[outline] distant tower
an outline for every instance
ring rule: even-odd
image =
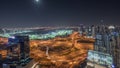
[[[80,24],[80,27],[78,29],[79,32],[82,36],[84,31],[83,25],[84,24]]]
[[[92,32],[92,37],[95,38],[95,26],[93,25],[91,26]]]
[[[4,29],[2,29],[4,34],[6,34],[6,30]]]

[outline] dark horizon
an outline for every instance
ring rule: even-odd
[[[101,24],[110,25],[120,25],[119,23],[120,21],[120,4],[119,0],[40,0],[40,2],[39,3],[35,3],[35,0],[1,0],[0,3],[0,27],[27,27],[44,26],[66,26],[71,25],[75,26],[80,24],[91,25],[103,25]]]

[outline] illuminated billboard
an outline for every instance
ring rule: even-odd
[[[113,63],[113,61],[112,56],[111,56],[108,54],[103,53],[95,51],[89,50],[87,59],[89,59],[87,60],[98,64],[111,66]]]

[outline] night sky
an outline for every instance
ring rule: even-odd
[[[103,24],[110,25],[114,24],[116,25],[120,25],[120,4],[119,0],[39,0],[39,2],[37,2],[34,0],[0,0],[0,27],[27,27],[44,26],[67,26],[83,24],[88,25],[96,25]]]

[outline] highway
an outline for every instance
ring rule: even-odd
[[[41,64],[39,65],[44,66],[41,68],[45,68],[43,67],[45,66],[49,66],[51,68],[58,68],[62,66],[63,68],[67,67],[71,68],[69,67],[74,68],[76,66],[80,65],[80,63],[84,61],[87,57],[87,54],[88,50],[93,50],[93,43],[80,43],[76,41],[79,39],[75,39],[81,36],[76,36],[79,34],[75,33],[75,35],[72,35],[68,37],[64,38],[57,38],[49,40],[35,40],[37,41],[33,40],[31,41],[31,45],[34,45],[32,46],[31,47],[31,55],[32,53],[31,57],[32,57],[37,61],[35,62],[40,62],[37,64]],[[48,53],[50,58],[46,58],[49,56],[47,55],[46,54],[46,48],[47,50],[46,46],[50,47],[49,48],[49,49]],[[44,67],[46,68],[48,68],[48,67]]]

